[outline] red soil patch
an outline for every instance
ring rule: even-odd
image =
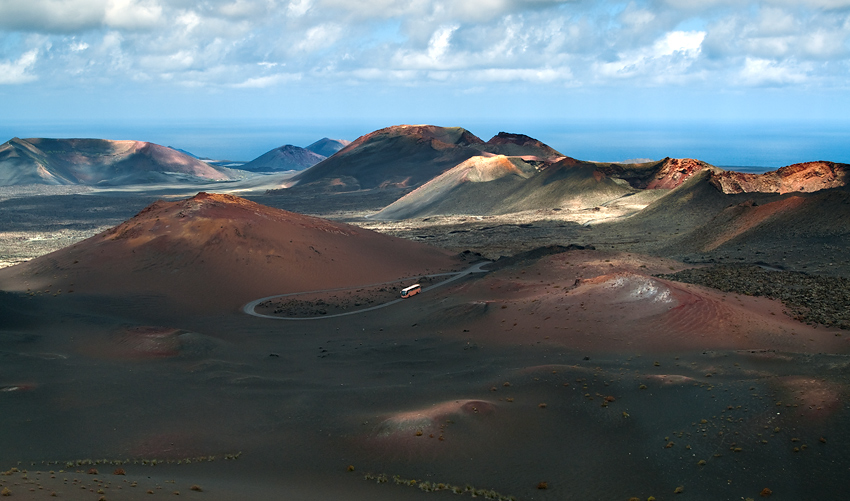
[[[463,324],[473,339],[510,344],[558,344],[589,352],[666,352],[714,349],[775,349],[784,351],[840,353],[850,351],[847,338],[835,336],[838,330],[808,326],[788,317],[779,301],[723,293],[716,290],[659,279],[649,275],[659,269],[649,259],[647,268],[635,266],[638,256],[610,255],[588,251],[579,251],[549,256],[526,268],[501,270],[486,277],[462,293],[466,297],[487,303],[487,314]]]
[[[462,447],[471,437],[487,431],[481,426],[496,414],[498,409],[496,404],[483,400],[453,400],[435,404],[429,407],[396,413],[381,422],[365,445],[387,456],[414,457],[424,453],[435,454],[450,448]]]
[[[714,238],[701,249],[705,252],[713,250],[736,237],[743,234],[776,217],[792,213],[805,204],[806,200],[795,196],[762,205],[756,205],[752,202],[747,202],[725,209],[718,217],[728,221],[723,226],[715,225],[715,228],[722,228]]]
[[[799,415],[811,420],[820,420],[832,415],[843,408],[843,401],[848,389],[839,383],[803,376],[788,376],[778,378],[777,382],[784,394],[782,402],[796,406],[792,408]]]

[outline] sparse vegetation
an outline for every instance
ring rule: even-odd
[[[449,491],[455,494],[469,494],[473,497],[484,497],[485,499],[499,501],[517,501],[515,496],[505,495],[491,489],[484,489],[476,488],[471,485],[467,484],[463,487],[442,482],[422,481],[415,479],[405,479],[398,475],[395,475],[391,477],[394,484],[404,486],[415,487],[424,492],[428,492]],[[386,474],[380,474],[366,473],[363,480],[374,481],[379,484],[388,483],[390,479]]]
[[[746,266],[718,265],[707,268],[695,268],[658,276],[666,279],[706,286],[726,292],[731,292],[751,296],[761,296],[781,300],[788,309],[788,315],[802,322],[822,324],[850,330],[850,311],[847,307],[850,302],[850,278],[830,276],[814,275],[788,271],[769,271],[757,266]]]

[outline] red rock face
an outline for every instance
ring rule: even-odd
[[[671,189],[677,187],[695,174],[708,167],[710,165],[699,160],[689,159],[668,159],[655,174],[651,180],[647,183],[646,189]]]
[[[695,159],[676,159],[666,158],[660,161],[652,163],[631,165],[621,164],[599,164],[595,169],[600,175],[622,179],[628,182],[633,188],[642,189],[669,189],[676,188],[697,173],[707,168],[713,168],[710,164]]]
[[[850,168],[847,164],[820,161],[796,164],[780,168],[780,169],[762,174],[751,174],[728,171],[716,173],[712,176],[711,183],[724,193],[729,194],[758,192],[765,193],[813,192],[821,190],[845,186],[850,178],[848,174]]]

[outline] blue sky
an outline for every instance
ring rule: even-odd
[[[190,121],[266,121],[361,124],[362,130],[399,123],[437,123],[442,125],[503,124],[614,121],[705,121],[733,123],[756,120],[847,124],[850,109],[850,0],[702,0],[592,1],[518,0],[190,0],[1,0],[0,5],[0,97],[3,101],[2,125],[8,128],[27,121],[140,122],[168,125]]]

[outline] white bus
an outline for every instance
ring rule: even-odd
[[[402,289],[401,294],[401,298],[407,298],[415,295],[421,292],[421,284],[415,284],[413,285]]]

